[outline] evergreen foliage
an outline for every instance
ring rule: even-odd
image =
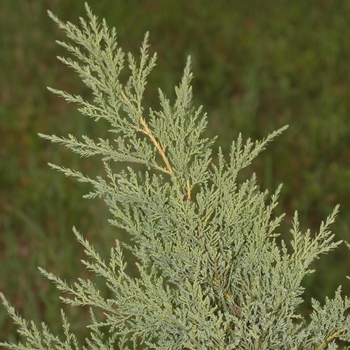
[[[298,314],[298,307],[303,301],[302,279],[313,271],[310,266],[315,259],[337,247],[342,242],[334,242],[329,226],[334,222],[338,206],[314,235],[299,230],[298,214],[294,215],[290,232],[291,242],[277,241],[277,229],[284,216],[274,217],[273,213],[281,187],[268,199],[268,193],[260,190],[254,176],[243,182],[237,181],[238,172],[249,165],[270,141],[287,128],[281,128],[259,142],[243,141],[241,134],[232,144],[229,156],[225,158],[221,151],[214,157],[210,151],[214,140],[203,137],[207,124],[206,114],[192,106],[191,64],[188,60],[173,104],[159,89],[160,109],[146,111],[142,104],[147,78],[156,63],[156,55],[148,55],[147,33],[141,47],[139,62],[130,54],[126,55],[117,45],[115,29],[110,30],[104,20],[100,24],[87,5],[88,22],[81,18],[81,28],[61,21],[50,12],[50,17],[64,30],[72,43],[60,42],[75,58],[58,57],[62,62],[76,71],[94,96],[92,101],[60,90],[49,89],[69,101],[77,103],[82,114],[96,120],[103,118],[110,123],[111,139],[94,140],[86,136],[79,140],[75,136],[62,137],[39,134],[44,138],[63,145],[84,157],[101,155],[106,177],[98,176],[93,179],[78,171],[51,164],[52,168],[92,185],[93,189],[85,198],[103,197],[111,213],[111,224],[130,236],[129,243],[117,240],[110,251],[109,261],[105,261],[88,241],[74,228],[74,233],[84,248],[88,259],[83,262],[87,269],[104,278],[113,298],[105,298],[92,281],[80,279],[72,285],[40,267],[41,273],[54,283],[63,294],[62,302],[75,307],[90,306],[90,336],[83,347],[78,342],[63,311],[61,316],[65,340],[53,335],[45,323],[39,327],[22,319],[1,293],[2,301],[24,341],[17,344],[5,342],[0,344],[9,349],[305,349],[336,349],[338,340],[350,342],[349,298],[341,298],[341,287],[336,291],[334,299],[326,299],[324,306],[314,300],[310,321]],[[130,251],[137,261],[138,276],[132,277],[126,271],[125,251]],[[112,170],[116,162],[139,163],[143,167],[127,167],[121,171]],[[126,60],[131,75],[124,83],[121,75]]]

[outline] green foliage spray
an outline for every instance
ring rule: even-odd
[[[88,260],[83,262],[87,269],[103,278],[113,297],[106,299],[91,280],[80,279],[71,286],[57,276],[41,268],[41,273],[56,284],[57,288],[64,293],[63,302],[74,307],[88,306],[90,310],[89,336],[84,346],[79,344],[63,311],[61,315],[64,339],[55,336],[44,323],[39,327],[19,317],[2,293],[1,298],[23,341],[17,344],[5,342],[0,344],[7,349],[315,349],[338,349],[337,341],[350,342],[349,298],[341,298],[341,288],[336,291],[334,299],[326,299],[324,306],[314,300],[310,319],[306,320],[296,311],[303,300],[301,282],[306,275],[312,273],[310,266],[313,260],[337,247],[342,242],[334,242],[329,226],[334,221],[338,208],[329,216],[316,235],[300,232],[297,212],[293,217],[290,244],[276,242],[276,229],[284,216],[274,217],[273,213],[281,187],[269,198],[267,192],[260,192],[255,176],[243,182],[237,181],[238,172],[249,165],[268,143],[287,128],[278,129],[261,142],[243,141],[241,135],[232,143],[229,155],[225,158],[221,150],[213,157],[211,147],[215,140],[202,137],[208,122],[201,108],[195,109],[192,103],[191,64],[188,58],[173,104],[159,89],[160,109],[145,110],[142,103],[148,75],[156,64],[156,55],[149,56],[146,35],[141,47],[139,60],[121,50],[117,45],[115,29],[110,30],[105,21],[99,23],[86,4],[88,20],[81,19],[81,27],[62,22],[50,12],[50,16],[65,32],[72,43],[57,42],[72,54],[73,58],[58,57],[62,62],[76,71],[93,95],[92,102],[60,90],[49,89],[69,101],[77,103],[82,114],[97,121],[102,118],[110,123],[110,138],[95,140],[83,135],[80,140],[70,134],[67,138],[39,134],[44,138],[63,145],[84,157],[100,155],[106,174],[92,179],[78,171],[51,164],[51,167],[90,185],[94,188],[85,198],[102,197],[111,212],[110,223],[127,234],[129,243],[118,240],[111,249],[108,261],[104,261],[91,244],[74,228],[74,233],[85,250]],[[125,251],[129,251],[136,258],[138,273],[134,278],[126,272]],[[120,74],[126,61],[130,77],[123,83]],[[115,163],[139,164],[137,168],[129,166],[115,172]]]

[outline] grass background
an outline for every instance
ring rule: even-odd
[[[297,208],[304,228],[310,227],[314,233],[336,203],[341,203],[341,212],[334,227],[337,239],[349,240],[350,180],[350,122],[350,45],[350,2],[341,0],[297,1],[272,0],[268,2],[254,0],[216,1],[200,0],[185,1],[155,0],[103,1],[89,0],[95,14],[117,29],[120,44],[125,51],[138,52],[144,33],[150,31],[151,51],[158,51],[158,64],[151,76],[146,103],[157,106],[157,86],[173,97],[173,87],[180,79],[187,55],[191,54],[193,61],[195,99],[198,104],[203,104],[209,115],[209,135],[219,135],[218,144],[227,152],[231,140],[241,131],[245,137],[257,139],[285,124],[291,125],[288,131],[274,142],[254,163],[246,173],[257,172],[261,186],[272,191],[281,182],[285,183],[277,213],[286,212],[287,218],[281,229],[284,236],[290,226],[289,219]],[[74,224],[103,254],[118,234],[106,222],[108,214],[102,202],[81,200],[88,188],[49,169],[47,161],[93,174],[100,170],[98,160],[79,158],[62,148],[38,139],[37,133],[73,134],[99,137],[106,134],[107,126],[102,123],[95,123],[79,115],[74,107],[46,91],[46,85],[84,95],[86,89],[73,73],[56,60],[55,56],[67,54],[53,42],[64,37],[47,16],[47,8],[62,19],[77,23],[79,16],[85,16],[84,1],[32,0],[5,0],[0,3],[0,256],[0,288],[23,316],[36,322],[45,321],[59,334],[60,321],[57,317],[61,306],[56,289],[39,274],[36,266],[42,266],[69,281],[86,274],[79,261],[83,255],[70,229]],[[349,282],[345,276],[350,275],[349,252],[344,245],[314,264],[317,271],[305,281],[306,301],[301,311],[305,314],[309,312],[311,296],[321,300],[327,295],[332,296],[336,287],[341,283],[345,294],[350,294]],[[4,310],[0,308],[0,339],[15,340],[15,329]],[[72,308],[69,315],[73,328],[80,328],[87,318]]]

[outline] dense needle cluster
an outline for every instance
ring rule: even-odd
[[[43,268],[39,270],[64,293],[63,302],[74,307],[90,306],[90,336],[81,348],[62,310],[62,322],[65,340],[53,335],[44,323],[39,327],[22,319],[1,293],[3,302],[23,338],[22,344],[0,343],[8,349],[262,349],[338,349],[337,341],[350,342],[349,298],[342,298],[340,288],[336,291],[334,299],[326,299],[324,306],[314,300],[310,319],[304,319],[297,311],[303,296],[302,279],[312,271],[309,265],[321,254],[336,248],[341,242],[334,242],[329,228],[337,213],[337,207],[315,235],[299,231],[298,214],[294,216],[290,233],[290,244],[276,242],[276,229],[283,218],[272,215],[281,187],[270,197],[259,189],[254,176],[243,182],[237,180],[238,172],[250,164],[269,142],[286,128],[278,129],[261,142],[243,141],[241,134],[232,144],[229,155],[224,156],[221,151],[213,157],[211,149],[214,140],[202,137],[208,122],[201,108],[195,109],[192,103],[191,64],[188,58],[173,104],[159,89],[160,109],[143,109],[143,97],[148,75],[156,64],[156,55],[149,57],[146,33],[137,61],[132,54],[125,54],[117,45],[115,29],[110,30],[105,21],[99,22],[86,4],[88,20],[80,19],[80,27],[62,22],[50,12],[50,17],[64,30],[70,42],[57,42],[71,53],[72,58],[58,57],[62,62],[75,70],[92,93],[91,100],[59,90],[49,89],[69,101],[77,103],[82,114],[96,120],[104,117],[110,124],[109,138],[91,139],[87,135],[80,138],[39,135],[44,138],[63,145],[84,157],[100,155],[106,174],[92,179],[78,171],[51,164],[53,168],[91,185],[92,189],[85,198],[103,197],[111,213],[110,223],[130,237],[129,244],[118,240],[111,249],[108,261],[104,261],[89,242],[74,228],[77,239],[84,247],[88,259],[82,263],[97,275],[102,276],[113,297],[106,299],[91,280],[79,279],[72,286]],[[134,278],[126,273],[125,250],[133,254],[137,262],[138,275]],[[123,83],[120,74],[126,62],[130,77]]]

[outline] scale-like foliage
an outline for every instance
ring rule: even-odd
[[[71,285],[44,269],[40,272],[53,282],[63,294],[62,301],[73,307],[90,306],[90,334],[84,347],[79,346],[76,336],[71,333],[68,321],[62,311],[64,341],[53,335],[44,323],[39,327],[22,319],[1,293],[1,298],[24,340],[20,344],[0,343],[10,349],[257,349],[335,349],[337,339],[350,343],[349,298],[342,299],[339,288],[333,300],[327,299],[324,306],[314,300],[310,320],[305,320],[297,311],[303,296],[302,280],[310,271],[310,264],[322,254],[334,249],[341,242],[334,242],[329,227],[334,221],[338,208],[333,212],[315,235],[300,232],[297,213],[293,219],[290,245],[276,243],[276,229],[283,218],[273,216],[280,188],[268,200],[268,193],[260,191],[254,176],[244,182],[237,181],[237,173],[249,164],[285,127],[274,132],[261,142],[243,141],[241,134],[232,144],[230,153],[226,160],[220,149],[217,156],[212,156],[211,147],[214,141],[203,136],[207,123],[206,114],[192,105],[191,66],[189,58],[181,82],[175,89],[176,97],[174,104],[159,89],[160,109],[146,111],[142,105],[147,78],[156,62],[156,55],[148,55],[147,33],[142,44],[138,62],[130,53],[126,55],[117,45],[115,29],[110,30],[105,22],[99,23],[87,5],[88,22],[81,18],[81,27],[62,22],[50,12],[50,16],[66,33],[71,42],[57,42],[72,54],[73,58],[58,57],[62,62],[76,71],[94,96],[91,100],[59,90],[49,89],[69,101],[77,103],[82,114],[97,120],[103,118],[110,123],[110,138],[95,140],[83,135],[80,140],[70,134],[66,137],[39,135],[44,138],[63,145],[84,157],[101,155],[106,177],[89,178],[78,171],[51,164],[53,168],[82,182],[90,183],[93,189],[85,198],[103,197],[112,215],[110,223],[130,236],[129,244],[117,240],[110,252],[109,261],[104,261],[91,244],[74,228],[75,235],[84,248],[88,259],[83,262],[87,269],[104,278],[112,296],[107,300],[92,281],[81,279]],[[126,273],[125,250],[130,250],[137,260],[138,276],[132,277]],[[116,172],[115,162],[141,164],[141,172],[130,166]],[[129,78],[123,82],[120,76],[126,60],[130,73]],[[96,310],[103,310],[104,318],[95,316]]]

